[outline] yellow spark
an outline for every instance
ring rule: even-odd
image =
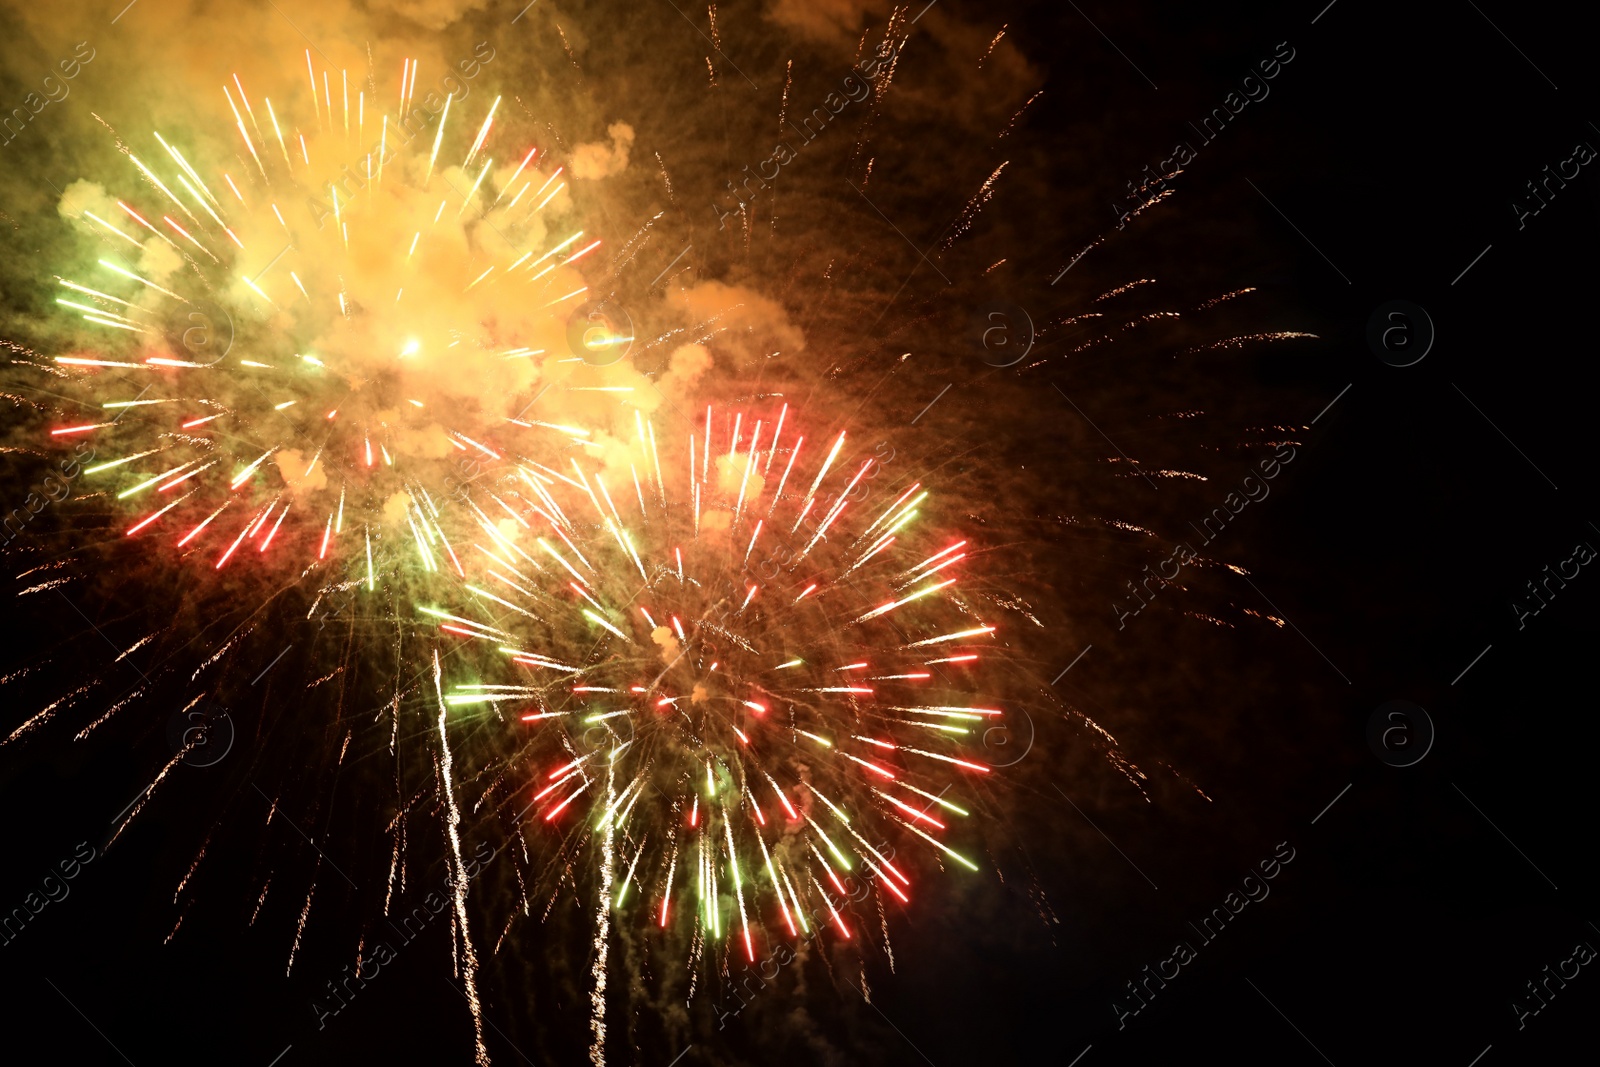
[[[431,175],[442,139],[444,129],[453,95],[448,95],[446,99],[445,105],[441,115],[440,121],[430,158],[424,184],[426,185],[431,178]]]
[[[571,292],[548,303],[543,307],[551,307],[562,302],[586,292],[588,287],[584,286]]]
[[[629,640],[626,634],[621,631],[590,610],[586,608],[581,612],[592,621],[625,640]]]
[[[305,52],[307,61],[308,75],[311,84],[314,109],[320,127],[320,108],[317,103],[315,75],[312,66],[309,47]]]
[[[198,174],[182,155],[181,153],[166,142],[159,133],[155,131],[154,136],[163,146],[179,165],[194,181],[214,203],[218,203]]]
[[[458,211],[457,219],[459,219],[471,202],[492,163],[492,157],[487,159],[477,178],[465,198],[461,207]]]
[[[276,117],[270,98],[264,98],[269,111],[269,116],[277,138],[280,144],[280,148],[287,167],[292,167],[280,126]]]
[[[276,308],[277,306],[250,278],[241,276],[246,285],[266,302]]]
[[[491,127],[495,111],[502,97],[497,96],[462,166],[465,167],[469,165],[484,142]]]
[[[187,215],[195,222],[199,221],[159,178],[135,156],[129,153],[129,158],[144,174],[158,188]]]
[[[161,287],[131,272],[103,260],[96,260],[99,265],[165,294],[179,300],[184,303],[190,303],[175,293]]]
[[[84,216],[98,223],[124,239],[142,248],[141,243],[136,239],[122,231],[117,227],[112,224],[88,211],[84,211]]]

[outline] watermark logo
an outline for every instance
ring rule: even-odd
[[[1028,755],[1035,741],[1036,735],[1033,721],[1025,710],[1018,709],[1006,712],[1005,721],[998,722],[985,730],[981,738],[988,765],[992,768],[1007,768],[1017,764]],[[1014,720],[1019,714],[1022,720],[1021,724]]]
[[[1397,300],[1382,304],[1372,312],[1367,324],[1367,341],[1373,353],[1390,366],[1405,367],[1414,365],[1427,356],[1435,340],[1435,331],[1430,316],[1421,306],[1404,300]]]
[[[570,352],[592,366],[609,366],[623,358],[631,348],[634,340],[632,319],[625,310],[610,298],[588,302],[576,309],[568,320],[566,333]]]
[[[1368,720],[1367,735],[1368,745],[1380,761],[1391,767],[1401,768],[1413,766],[1427,756],[1434,742],[1435,732],[1431,719],[1423,708],[1409,701],[1395,700],[1386,703],[1374,710]]]
[[[620,715],[608,716],[604,711],[597,711],[579,721],[580,729],[574,733],[572,740],[575,748],[585,756],[598,752],[613,753],[621,750],[635,739],[635,728],[632,715]]]
[[[981,359],[990,366],[1000,368],[1014,366],[1026,357],[1036,339],[1036,331],[1032,320],[1027,311],[1018,305],[1004,302],[994,302],[983,306],[974,322],[972,340]]]
[[[235,337],[235,328],[231,315],[222,305],[207,299],[201,298],[191,301],[179,310],[169,326],[169,341],[175,349],[182,348],[191,360],[209,365],[217,363],[229,353]]]
[[[46,867],[47,873],[9,913],[0,913],[0,945],[8,945],[20,935],[23,928],[49,904],[65,900],[70,893],[70,883],[88,863],[92,862],[98,855],[96,849],[89,842],[81,842],[74,851],[73,856],[59,861],[58,865],[59,873]]]
[[[167,740],[174,753],[187,749],[181,760],[188,766],[205,767],[215,765],[228,755],[235,738],[235,729],[228,712],[219,704],[207,698],[203,698],[189,707],[174,714],[167,724]]]

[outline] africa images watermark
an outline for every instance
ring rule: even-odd
[[[1540,979],[1525,982],[1530,997],[1521,1002],[1515,1000],[1511,1001],[1511,1009],[1517,1018],[1519,1030],[1525,1029],[1528,1017],[1538,1015],[1561,990],[1565,989],[1567,982],[1578,977],[1583,967],[1595,959],[1596,951],[1588,942],[1579,942],[1575,946],[1570,956],[1560,961],[1554,968],[1547,964],[1542,970]]]
[[[817,139],[825,127],[852,103],[860,103],[870,95],[872,85],[892,64],[904,42],[886,39],[879,45],[875,55],[852,67],[852,72],[843,79],[838,90],[829,92],[820,105],[800,120],[799,127],[791,120],[787,124],[805,140],[800,142],[801,148]],[[739,186],[732,181],[727,182],[728,189],[737,200],[737,207],[725,208],[714,202],[710,205],[719,222],[719,229],[725,228],[727,216],[742,213],[751,199],[767,188],[767,183],[775,180],[783,167],[797,158],[798,152],[787,142],[779,142],[769,157],[755,165],[756,174],[751,176],[749,164],[743,168],[744,180]],[[754,191],[749,187],[752,180],[758,185]],[[813,121],[817,124],[814,132],[811,128]],[[770,173],[765,169],[769,164],[772,168]]]
[[[337,216],[334,204],[347,205],[372,181],[381,175],[383,166],[442,114],[452,100],[464,100],[470,92],[469,82],[481,72],[482,68],[495,58],[496,52],[487,41],[480,41],[474,48],[473,55],[458,62],[455,68],[461,75],[459,81],[454,74],[445,76],[439,84],[447,93],[442,98],[437,91],[429,90],[419,106],[413,107],[392,125],[397,135],[392,145],[389,139],[389,124],[385,122],[382,134],[365,155],[365,182],[346,163],[342,168],[343,176],[339,181],[327,183],[332,202],[313,196],[308,198],[307,205],[319,230],[329,219]],[[377,171],[373,170],[373,155],[378,155]]]
[[[89,842],[82,842],[76,848],[72,857],[58,861],[59,875],[53,872],[42,879],[39,890],[29,892],[21,904],[0,920],[0,944],[8,945],[18,937],[25,926],[51,903],[65,900],[70,892],[69,882],[81,872],[82,868],[95,859],[99,853]]]
[[[45,95],[32,90],[25,95],[21,105],[13,108],[0,125],[4,129],[0,145],[8,145],[24,132],[28,125],[52,103],[64,102],[72,88],[67,84],[81,73],[81,69],[95,58],[97,52],[86,39],[75,46],[72,56],[58,62],[61,80],[53,74],[46,75],[40,83]]]
[[[1200,120],[1200,126],[1188,123],[1200,137],[1200,148],[1210,144],[1252,102],[1263,102],[1270,93],[1269,83],[1297,56],[1286,40],[1277,44],[1272,58],[1260,60],[1256,65],[1259,76],[1253,72],[1242,79],[1238,88],[1229,91],[1219,105]],[[1128,179],[1126,199],[1133,203],[1130,207],[1112,207],[1118,218],[1117,230],[1124,229],[1126,222],[1167,195],[1166,183],[1197,157],[1198,149],[1188,141],[1180,141],[1174,146],[1171,156],[1154,168],[1147,165],[1138,179]]]
[[[24,528],[51,503],[59,503],[70,495],[73,482],[83,473],[83,464],[92,461],[96,451],[86,443],[80,442],[75,445],[72,455],[57,462],[56,469],[46,475],[38,486],[28,492],[21,505],[10,509],[0,523],[4,531],[4,544],[8,545],[23,532]]]
[[[1511,609],[1516,616],[1519,630],[1526,629],[1527,619],[1540,613],[1559,592],[1566,587],[1567,582],[1579,576],[1582,567],[1595,559],[1596,552],[1588,542],[1580,542],[1574,548],[1571,556],[1557,564],[1554,569],[1548,564],[1543,568],[1541,579],[1528,580],[1526,590],[1531,599],[1521,602],[1512,600]]]
[[[319,1030],[326,1028],[327,1020],[342,1012],[353,1001],[355,996],[377,977],[383,968],[398,958],[398,951],[386,941],[378,941],[366,957],[344,967],[339,978],[326,981],[326,989],[333,1002],[329,1006],[312,999],[311,1008],[317,1018]],[[391,921],[389,925],[397,933],[401,949],[413,942],[428,926],[433,919],[448,909],[451,891],[448,885],[442,895],[439,890],[430,890],[419,905],[401,919],[398,928]],[[463,865],[465,880],[469,883],[499,852],[485,842],[479,842],[472,857],[465,858]]]
[[[1251,902],[1260,903],[1271,893],[1268,885],[1297,854],[1286,840],[1276,845],[1272,856],[1259,862],[1260,877],[1253,872],[1242,880],[1241,891],[1232,889],[1225,895],[1222,905],[1211,910],[1198,927],[1189,924],[1199,936],[1202,947],[1216,939],[1233,919],[1240,915]],[[1127,1020],[1143,1011],[1160,991],[1181,974],[1181,968],[1197,958],[1198,952],[1187,940],[1175,943],[1171,955],[1159,961],[1153,970],[1147,963],[1142,969],[1142,976],[1125,983],[1133,1001],[1122,1003],[1113,1000],[1111,1006],[1118,1019],[1119,1030],[1125,1029]]]
[[[1250,503],[1266,499],[1271,490],[1268,484],[1297,454],[1292,444],[1282,443],[1272,458],[1259,461],[1260,478],[1253,473],[1243,479],[1238,490],[1229,492],[1221,505],[1202,519],[1199,526],[1191,525],[1205,540],[1202,544],[1209,544],[1219,536],[1230,521],[1244,510]],[[1127,584],[1137,603],[1131,610],[1116,602],[1111,605],[1119,622],[1118,630],[1125,629],[1127,619],[1137,615],[1154,600],[1159,589],[1175,580],[1183,567],[1199,559],[1198,553],[1185,542],[1180,542],[1168,558],[1158,563],[1153,573],[1149,564],[1144,567],[1144,579],[1138,584],[1130,580]],[[1170,564],[1172,569],[1170,575],[1165,568]],[[1156,584],[1155,590],[1150,587],[1153,580]]]
[[[1527,181],[1525,186],[1529,199],[1522,201],[1513,200],[1511,207],[1517,218],[1519,230],[1525,229],[1527,219],[1540,213],[1565,185],[1579,176],[1581,168],[1594,159],[1596,155],[1595,149],[1586,142],[1578,142],[1572,150],[1572,155],[1555,166],[1554,172],[1549,164],[1544,167],[1540,178]]]

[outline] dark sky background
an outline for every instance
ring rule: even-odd
[[[722,52],[761,85],[748,93],[730,68],[705,88],[705,11],[605,4],[560,17],[630,31],[558,90],[636,125],[639,182],[653,181],[660,151],[680,199],[663,225],[697,244],[697,276],[758,287],[781,301],[807,333],[809,365],[770,372],[850,399],[918,458],[941,465],[970,523],[992,541],[990,588],[1023,598],[1044,624],[1017,637],[1009,683],[1027,720],[994,759],[1017,761],[989,795],[983,876],[926,875],[921,898],[890,921],[896,969],[869,955],[870,1006],[853,990],[858,964],[807,970],[803,1013],[781,983],[720,1029],[703,1002],[670,1038],[646,1021],[610,1050],[615,1063],[1136,1063],[1227,1059],[1284,1063],[1550,1063],[1591,1041],[1600,977],[1590,964],[1538,1006],[1525,985],[1600,937],[1593,858],[1593,563],[1517,624],[1526,584],[1600,538],[1589,470],[1598,159],[1517,224],[1526,184],[1599,139],[1589,38],[1561,12],[1465,2],[1414,9],[1349,0],[1330,5],[976,4],[942,0],[903,61],[903,104],[877,118],[866,201],[851,133],[807,150],[784,176],[783,226],[744,245],[705,208],[730,174],[768,153],[785,58],[796,58],[795,99],[818,99],[851,56],[785,39],[749,4],[719,9]],[[282,975],[291,915],[245,929],[261,828],[208,815],[250,793],[249,766],[239,759],[192,771],[0,952],[6,1056],[81,1063],[470,1062],[471,1024],[450,975],[443,921],[322,1031],[308,1003],[349,958],[347,943],[310,939],[291,980]],[[65,725],[0,752],[0,910],[16,906],[81,840],[102,848],[113,816],[161,764],[162,729],[75,746]],[[483,973],[495,1063],[577,1063],[585,1057],[587,1004],[540,962],[587,948],[564,930],[533,925]],[[1177,543],[1283,439],[1296,456],[1204,555],[1249,573],[1202,566],[1119,630],[1111,602]],[[4,672],[92,644],[65,604],[8,610]],[[1367,342],[1369,316],[1395,299],[1425,308],[1436,336],[1420,363],[1388,366]],[[1390,767],[1368,741],[1374,714],[1395,699],[1425,708],[1434,737],[1419,763]],[[971,341],[990,301],[1024,310],[1039,329],[1037,356],[997,369]],[[1112,205],[1181,139],[1199,149],[1169,198],[1117,231]],[[1190,129],[1282,43],[1295,57],[1210,145]],[[172,940],[174,884],[215,825],[222,870]],[[1267,859],[1294,856],[1211,944],[1192,929]],[[984,74],[963,42],[919,67],[918,39],[986,39],[1001,28],[1026,66]],[[1185,319],[1131,328],[1098,349],[1060,320],[1101,308],[1117,322],[1173,308]],[[1197,953],[1136,1015],[1127,987],[1182,940]],[[969,233],[945,246],[961,207],[1002,159],[1009,170]],[[29,215],[49,204],[12,196],[9,257],[24,256]],[[1190,353],[1223,337],[1300,330],[1311,338]],[[1116,456],[1210,480],[1134,478]],[[19,97],[24,58],[6,46],[6,93]],[[619,237],[641,220],[597,198]],[[1199,314],[1202,301],[1249,285],[1259,291]],[[1094,297],[1141,277],[1157,281],[1099,305]],[[1039,87],[1045,90],[1004,139],[1003,122]],[[1107,239],[1052,285],[1077,249]],[[124,598],[100,622],[139,611]],[[30,709],[6,706],[6,731]],[[1124,535],[1105,519],[1155,530]]]

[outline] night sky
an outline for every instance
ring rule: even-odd
[[[971,751],[991,766],[961,837],[978,874],[901,844],[919,883],[910,903],[862,904],[860,950],[826,934],[764,984],[718,954],[704,960],[687,1004],[684,940],[618,931],[610,951],[607,1062],[645,1064],[1280,1063],[1548,1064],[1587,1047],[1598,1000],[1591,664],[1600,526],[1588,470],[1597,151],[1592,58],[1582,27],[1518,6],[1031,4],[725,3],[460,3],[286,4],[250,12],[153,0],[32,10],[8,0],[0,12],[0,99],[19,108],[78,41],[93,41],[66,94],[6,133],[0,172],[0,359],[56,355],[91,342],[53,306],[55,276],[89,255],[66,241],[60,191],[123,166],[108,128],[132,142],[146,120],[218,140],[233,133],[215,86],[239,63],[304,83],[303,38],[346,20],[349,63],[372,47],[383,94],[401,54],[454,56],[493,41],[484,97],[507,94],[505,127],[567,162],[628,124],[631,149],[608,176],[574,184],[570,211],[603,239],[613,291],[642,338],[690,325],[654,279],[746,294],[747,326],[707,342],[715,359],[687,407],[774,394],[808,404],[820,438],[848,420],[940,496],[939,523],[982,546],[965,571],[1004,642],[972,694],[1008,713]],[[6,533],[0,737],[92,678],[96,693],[0,748],[0,916],[25,915],[0,942],[6,1062],[294,1064],[473,1061],[473,1026],[442,913],[405,941],[375,924],[397,802],[388,726],[352,697],[348,763],[329,715],[304,583],[218,586],[205,562],[151,561],[125,541],[115,500],[81,495]],[[487,1050],[495,1063],[577,1064],[590,1058],[591,911],[553,881],[493,953],[517,885],[497,866],[471,896]],[[111,845],[112,829],[172,757],[179,692],[164,682],[85,740],[73,739],[145,673],[117,653],[169,622],[163,662],[184,674],[221,648],[243,605],[275,602],[229,650],[226,751],[179,765]],[[17,509],[58,455],[47,429],[78,410],[54,382],[19,362],[4,366],[3,511]],[[850,102],[812,142],[781,132],[795,157],[743,209],[730,184],[773,155],[779,122],[821,102],[886,33],[902,43],[893,85],[876,103]],[[451,877],[436,799],[410,825],[408,910]],[[398,951],[345,1009],[325,1018],[325,983],[384,938]],[[422,728],[401,733],[412,793],[436,772]],[[654,381],[669,375],[666,348],[643,346],[631,358]],[[299,907],[313,879],[321,885],[288,977]],[[649,236],[626,263],[611,258],[648,224]],[[71,584],[34,593],[42,565]]]

